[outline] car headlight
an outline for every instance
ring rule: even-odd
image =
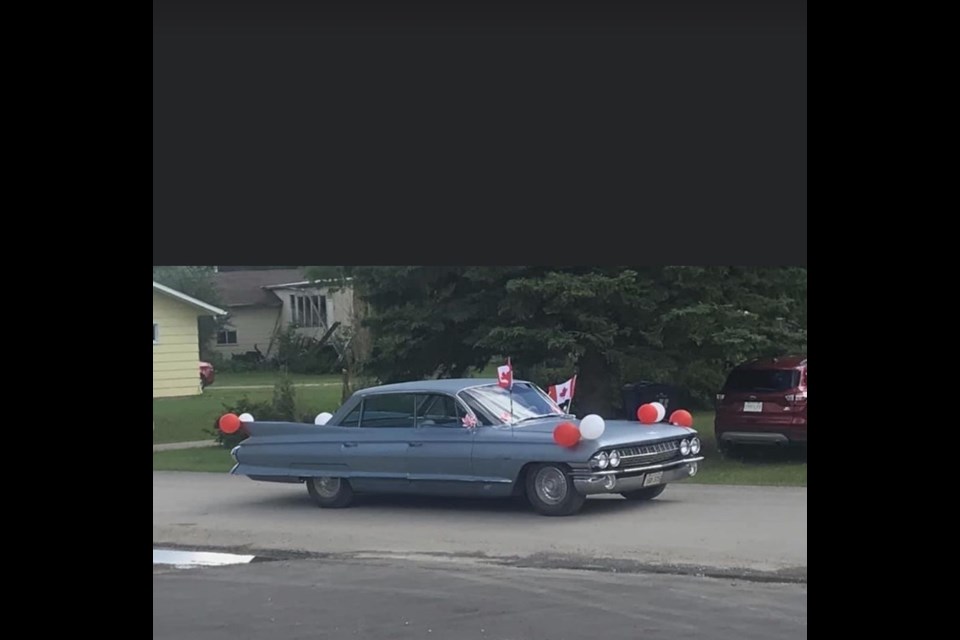
[[[619,466],[620,462],[620,456],[619,451],[615,450],[611,451],[608,457],[610,467],[615,468]]]
[[[685,438],[681,441],[680,446],[680,451],[683,456],[689,455],[691,450],[691,446],[689,440]]]
[[[594,465],[600,469],[606,469],[609,464],[608,456],[605,452],[601,452],[594,457],[593,460]]]
[[[701,443],[699,437],[692,437],[690,444],[690,452],[695,455],[699,453],[701,449]]]

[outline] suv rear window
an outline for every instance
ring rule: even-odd
[[[731,392],[743,391],[772,392],[784,391],[798,387],[800,375],[799,370],[770,370],[742,369],[731,372],[724,387],[724,391]]]

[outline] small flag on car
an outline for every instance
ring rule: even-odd
[[[571,402],[575,392],[576,380],[577,376],[575,374],[572,378],[561,384],[549,386],[548,393],[553,400],[559,405]]]
[[[498,367],[497,370],[499,386],[506,389],[512,389],[513,381],[513,372],[510,358],[508,358],[506,364]]]

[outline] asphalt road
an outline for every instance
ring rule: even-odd
[[[602,571],[634,572],[658,569],[699,574],[805,581],[806,571],[806,489],[797,488],[736,487],[681,484],[671,485],[658,499],[648,503],[631,503],[617,497],[590,498],[579,516],[551,519],[531,512],[525,505],[507,501],[377,497],[362,497],[353,508],[321,511],[312,504],[303,485],[266,484],[224,474],[154,472],[154,546],[311,552],[326,555],[329,561],[376,559],[390,563],[405,557],[481,558],[492,571],[491,562],[538,568],[590,568]],[[548,604],[549,594],[542,594],[542,607]],[[576,588],[563,597],[576,597]]]
[[[605,640],[667,640],[705,638],[712,640],[789,640],[806,638],[806,584],[772,584],[671,575],[625,574],[481,565],[465,570],[462,563],[311,559],[202,569],[154,571],[153,640],[253,640],[342,638],[416,640],[559,640],[601,637]]]

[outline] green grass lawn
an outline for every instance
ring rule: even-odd
[[[213,390],[220,387],[262,385],[273,386],[279,376],[278,372],[269,371],[259,372],[236,373],[228,372],[217,372],[215,382],[209,389]],[[341,384],[341,377],[337,375],[290,374],[290,377],[295,384],[309,384],[326,383]]]
[[[218,389],[211,385],[201,395],[178,398],[162,398],[153,400],[154,444],[212,439],[214,436],[204,431],[214,427],[214,423],[225,411],[224,404],[232,405],[245,396],[254,402],[269,401],[273,393],[273,388],[236,390]],[[315,415],[323,411],[333,412],[340,404],[341,386],[333,386],[296,388],[297,410],[298,415]]]
[[[153,470],[168,471],[184,471],[228,473],[234,463],[228,449],[219,447],[204,447],[206,448],[153,452]]]
[[[695,412],[694,425],[700,433],[703,443],[703,453],[706,459],[701,465],[699,473],[684,483],[782,486],[807,486],[807,468],[805,456],[798,452],[760,449],[734,457],[721,458],[716,449],[712,425],[713,415],[709,412]],[[225,448],[209,448],[160,452],[154,453],[154,470],[194,471],[227,473],[234,463]],[[210,425],[219,414],[214,411],[209,419]],[[323,388],[310,391],[327,391]]]

